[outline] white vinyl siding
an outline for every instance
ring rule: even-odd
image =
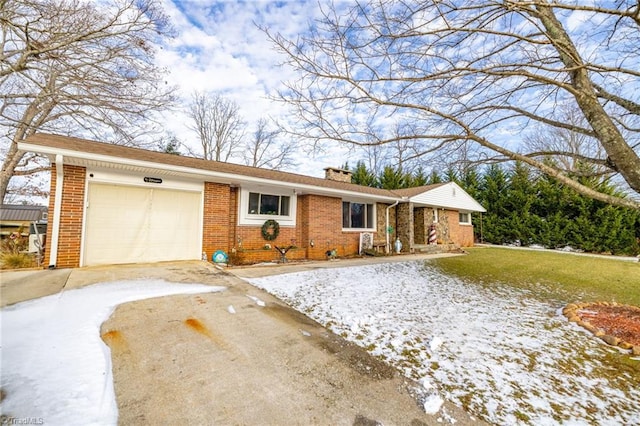
[[[444,208],[448,210],[456,210],[470,212],[482,212],[486,211],[480,204],[457,184],[450,182],[421,194],[411,197],[410,201],[416,204]]]
[[[83,257],[83,266],[106,264],[114,264],[199,259],[201,255],[202,201],[202,193],[197,191],[176,190],[97,183],[90,183],[88,189]]]

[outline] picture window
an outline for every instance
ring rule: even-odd
[[[249,192],[248,213],[250,215],[262,215],[285,216],[289,216],[290,206],[290,197],[288,196],[266,194]]]
[[[343,216],[343,228],[348,229],[375,229],[374,216],[374,205],[372,204],[349,202],[345,201],[343,204],[342,218]]]

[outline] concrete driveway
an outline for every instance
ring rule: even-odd
[[[2,273],[2,304],[14,303],[22,297],[26,298],[95,283],[138,278],[161,278],[175,282],[208,284],[227,287],[226,292],[172,296],[127,303],[119,306],[101,328],[103,339],[111,349],[113,372],[120,424],[259,424],[263,425],[326,424],[363,425],[386,424],[436,425],[454,421],[459,425],[479,424],[461,409],[445,403],[445,414],[427,415],[421,408],[420,387],[360,348],[331,333],[318,324],[266,293],[244,282],[239,276],[257,276],[309,268],[347,266],[359,262],[339,261],[267,267],[235,268],[227,272],[205,262],[184,262],[32,272],[21,276]]]

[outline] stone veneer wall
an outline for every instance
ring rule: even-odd
[[[428,229],[434,222],[435,217],[433,208],[421,207],[413,207],[413,214],[411,214],[412,203],[400,203],[398,211],[398,234],[403,246],[402,252],[407,252],[413,249],[413,244],[428,244]],[[463,246],[468,246],[473,245],[473,227],[469,225],[459,225],[457,211],[439,209],[438,214],[438,223],[436,223],[437,242],[440,244],[450,244],[454,243]]]
[[[438,222],[436,225],[437,240],[438,244],[450,244],[455,242],[451,239],[450,226],[451,212],[443,209],[439,209],[438,214]],[[455,222],[457,224],[457,218]]]
[[[397,226],[396,233],[402,244],[402,252],[410,252],[411,250],[414,239],[414,216],[412,212],[413,207],[413,203],[400,203],[397,207]],[[395,238],[392,242],[392,251],[395,252],[393,244],[395,242]]]
[[[425,244],[428,242],[427,231],[428,233],[428,228],[432,221],[432,217],[427,224],[427,219],[429,219],[429,214],[427,214],[427,208],[423,207],[414,207],[414,240],[415,244]]]

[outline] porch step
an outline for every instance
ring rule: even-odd
[[[413,246],[414,252],[419,253],[431,254],[452,252],[460,250],[460,246],[457,244],[440,244],[434,245],[422,244],[418,244]]]

